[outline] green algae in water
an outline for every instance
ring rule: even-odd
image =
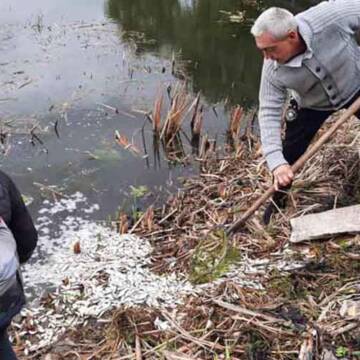
[[[137,186],[130,185],[131,193],[131,195],[135,198],[141,198],[145,196],[145,195],[149,193],[149,190],[147,186],[145,186],[141,185],[136,187]]]

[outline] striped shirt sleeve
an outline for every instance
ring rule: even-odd
[[[360,28],[360,0],[331,0],[327,3],[322,3],[322,8],[321,6],[317,6],[318,12],[315,17],[317,23],[321,26],[321,24],[331,22],[337,23],[341,26],[346,30],[352,32],[357,32]]]
[[[286,96],[287,92],[285,87],[277,81],[276,70],[274,63],[270,60],[265,60],[264,62],[261,80],[259,98],[260,107],[259,112],[259,120],[262,145],[262,149],[267,161],[269,169],[272,171],[279,166],[283,164],[287,164],[282,152],[281,129],[281,122],[282,108],[286,100]],[[332,0],[325,1],[296,16],[300,18],[303,17],[310,26],[314,35],[321,32],[325,28],[333,24],[336,24],[348,33],[354,34],[360,30],[360,0]],[[325,47],[323,51],[327,51]]]
[[[279,84],[277,84],[273,76],[275,71],[274,65],[267,60],[264,60],[264,62],[261,79],[259,98],[260,107],[259,108],[259,121],[263,154],[266,158],[269,169],[272,171],[277,167],[283,164],[287,164],[282,151],[281,128],[281,119],[282,111],[286,98],[286,89]]]

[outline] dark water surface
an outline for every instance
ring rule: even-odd
[[[249,33],[251,21],[262,9],[274,4],[286,7],[297,12],[311,5],[314,1],[264,1],[257,5],[254,1],[223,0],[61,0],[0,0],[0,135],[9,134],[2,148],[1,167],[15,178],[23,193],[35,199],[31,207],[35,216],[40,203],[39,187],[35,184],[57,185],[65,193],[82,192],[92,201],[99,203],[102,211],[95,216],[104,218],[126,203],[130,186],[146,185],[154,194],[145,200],[150,203],[176,189],[176,178],[196,172],[196,166],[174,166],[161,155],[161,164],[156,166],[151,152],[152,140],[151,128],[145,119],[144,113],[151,110],[157,94],[182,79],[187,79],[190,92],[201,92],[204,106],[204,130],[221,141],[226,129],[229,105],[239,104],[249,107],[256,106],[259,79],[262,60]],[[140,129],[145,125],[145,141],[149,157],[145,159],[119,147],[114,140],[115,129],[130,138],[143,151],[143,143]],[[245,20],[242,24],[229,22],[229,14],[244,10]],[[176,61],[175,73],[171,73],[173,57]],[[185,153],[191,153],[190,145],[184,144]],[[189,129],[188,120],[184,125],[185,132]]]

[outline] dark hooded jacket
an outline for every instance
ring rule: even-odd
[[[21,195],[15,184],[13,182],[8,175],[1,171],[0,172],[0,215],[12,233],[16,241],[20,263],[26,262],[31,256],[36,246],[37,240],[37,232],[35,228],[31,217],[25,205]]]
[[[37,233],[30,215],[25,205],[20,193],[14,183],[4,172],[0,171],[0,251],[2,251],[1,258],[9,259],[5,254],[10,254],[10,261],[3,264],[0,276],[1,280],[0,307],[0,333],[5,330],[10,323],[12,318],[20,311],[25,302],[25,297],[20,274],[19,263],[23,263],[29,259],[35,248],[37,241]],[[11,251],[14,253],[11,259]],[[7,271],[9,269],[13,270]]]

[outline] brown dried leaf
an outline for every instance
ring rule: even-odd
[[[148,231],[152,231],[154,226],[154,210],[153,206],[150,206],[146,211],[143,218],[143,223],[147,229]]]
[[[219,195],[222,199],[226,199],[227,195],[226,189],[227,191],[227,186],[223,183],[222,183],[218,185],[218,191]]]
[[[81,252],[81,250],[80,241],[77,241],[73,246],[73,250],[75,254],[80,254]]]
[[[238,105],[235,109],[232,110],[230,122],[230,130],[229,128],[232,137],[234,141],[237,139],[240,131],[240,128],[241,120],[243,116],[243,109],[242,107]]]
[[[119,232],[120,234],[124,234],[128,232],[129,225],[128,223],[128,219],[126,213],[122,212],[121,212],[119,216]]]
[[[163,101],[163,97],[161,94],[155,101],[152,119],[153,121],[153,130],[157,133],[161,132],[160,131],[161,125],[161,110]]]

